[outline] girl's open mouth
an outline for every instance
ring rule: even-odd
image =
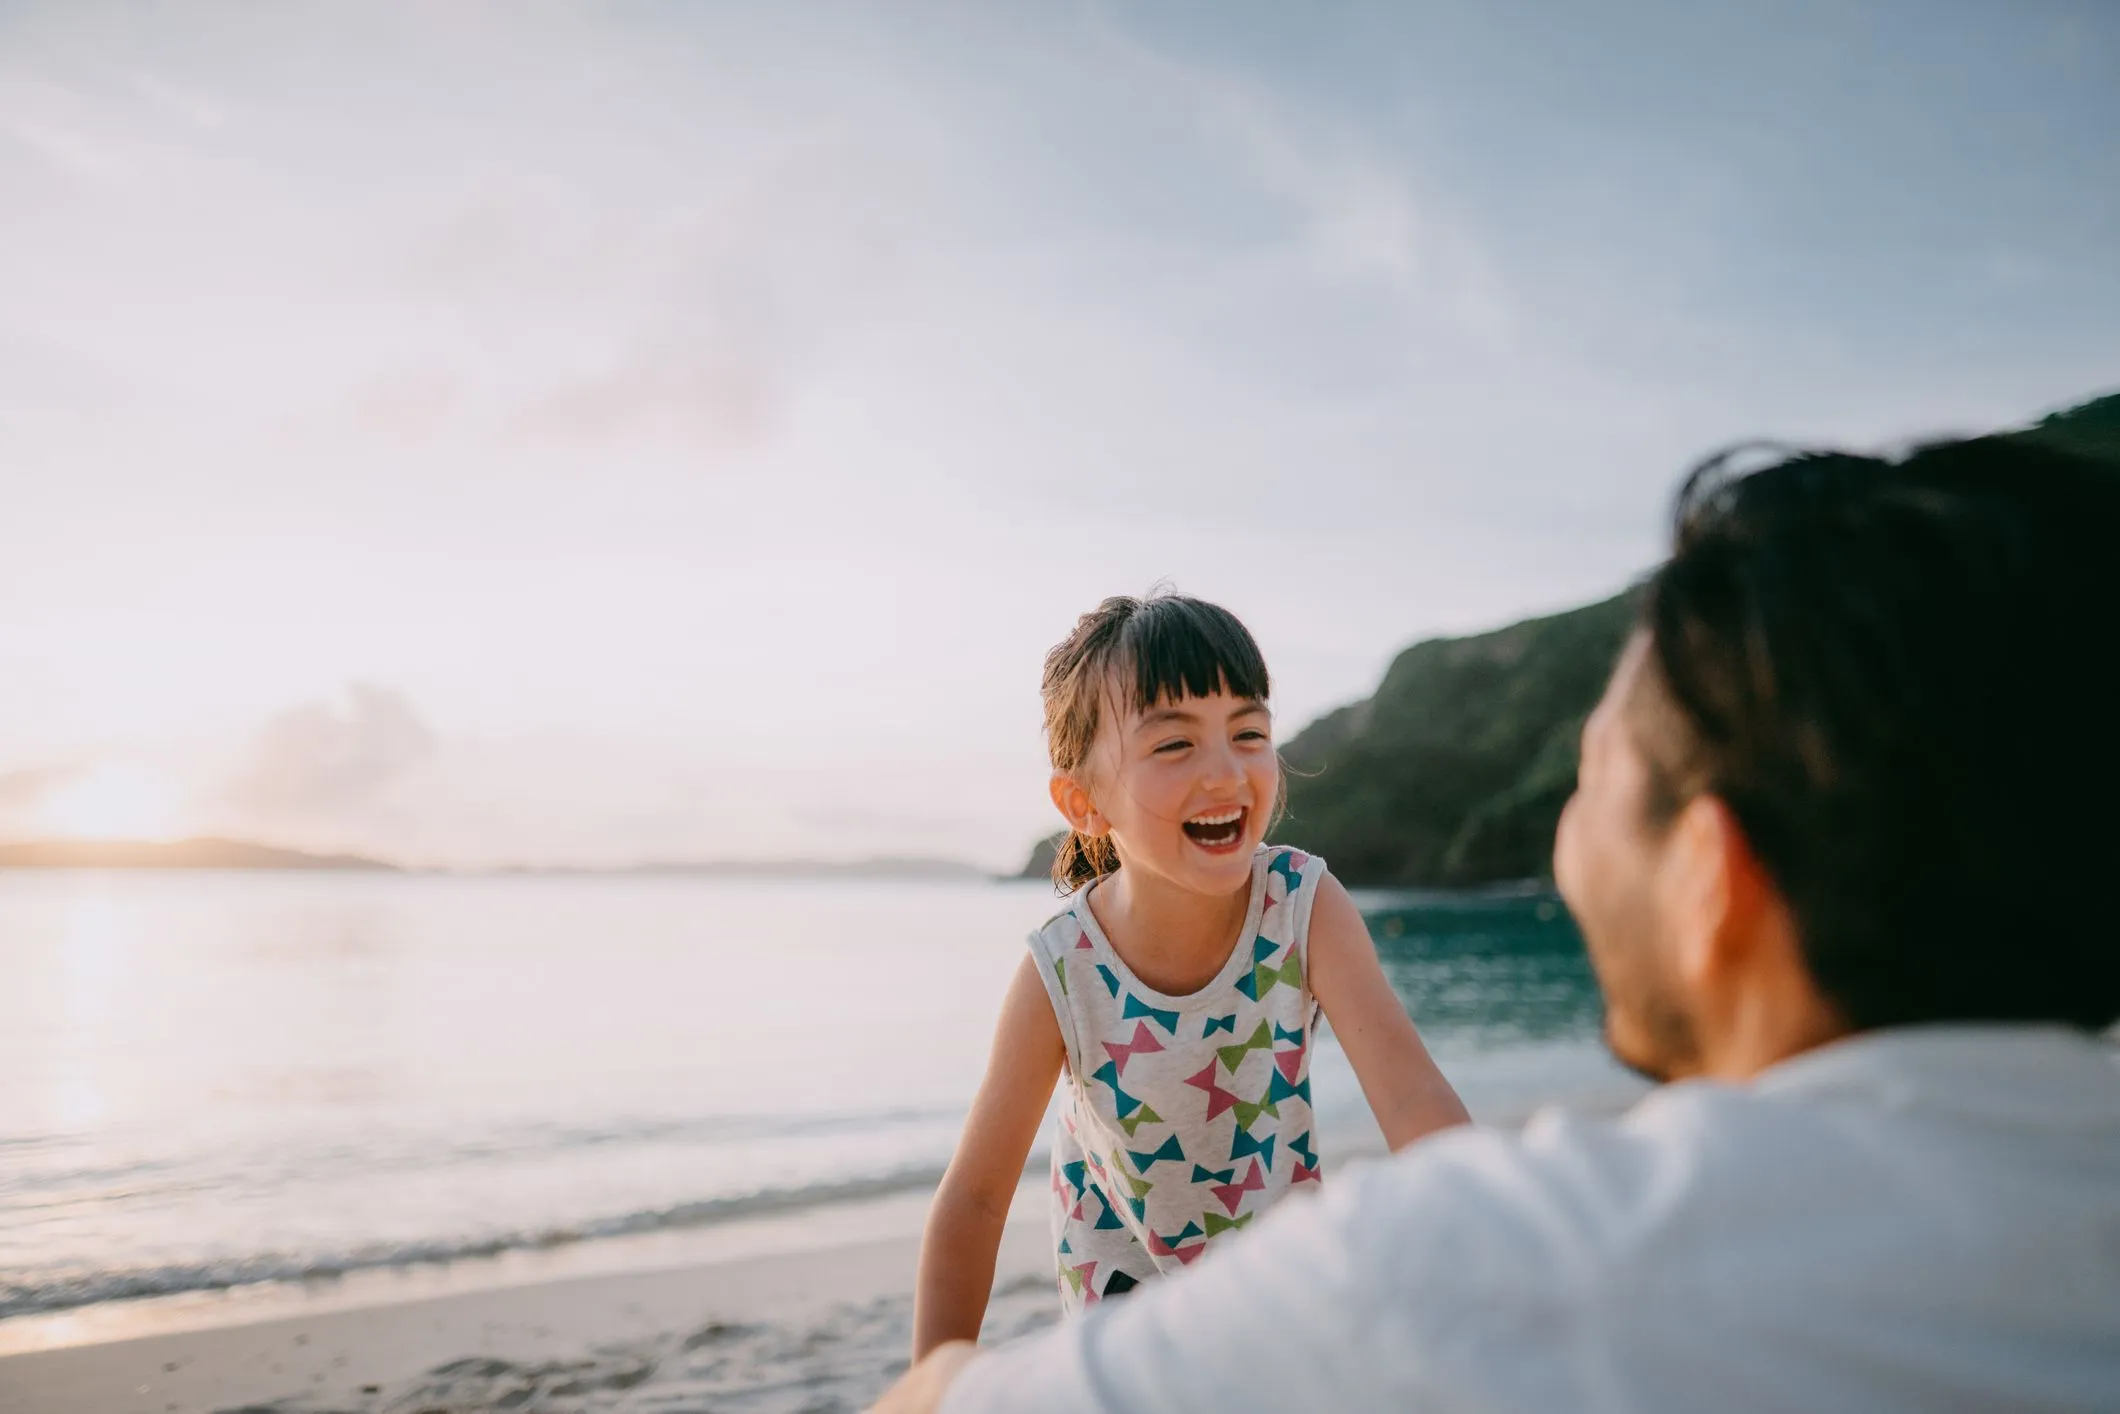
[[[1185,822],[1183,828],[1189,839],[1210,851],[1223,851],[1233,848],[1243,839],[1249,811],[1241,807],[1230,807],[1225,809],[1203,814]]]

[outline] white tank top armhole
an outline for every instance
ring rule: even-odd
[[[1058,915],[1030,934],[1027,943],[1041,981],[1045,987],[1066,1051],[1071,1080],[1077,1087],[1085,1082],[1081,1039],[1077,1029],[1075,1012],[1069,1001],[1069,989],[1084,980],[1068,976],[1066,962],[1070,949],[1060,948],[1052,937],[1057,932],[1063,934],[1075,923],[1070,909]]]
[[[1293,929],[1296,953],[1301,957],[1305,990],[1311,996],[1306,1012],[1306,1032],[1314,1034],[1322,1016],[1322,1007],[1311,987],[1311,962],[1308,944],[1311,919],[1318,891],[1329,872],[1328,862],[1318,855],[1306,855],[1304,864],[1299,871],[1301,886],[1297,891]]]
[[[1309,967],[1309,952],[1308,947],[1310,922],[1319,888],[1329,871],[1327,863],[1321,856],[1307,855],[1299,872],[1302,883],[1296,902],[1293,931],[1298,951],[1303,958],[1306,987]]]

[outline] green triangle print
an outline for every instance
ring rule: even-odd
[[[1304,984],[1304,974],[1301,955],[1292,953],[1281,968],[1277,969],[1263,963],[1257,965],[1251,978],[1251,994],[1254,1001],[1260,999],[1276,984],[1286,985],[1299,992]]]
[[[1272,1041],[1268,1022],[1262,1018],[1248,1040],[1239,1044],[1220,1046],[1216,1048],[1217,1055],[1226,1069],[1233,1075],[1247,1053],[1252,1050],[1271,1050]]]
[[[1241,1130],[1247,1131],[1264,1115],[1279,1119],[1278,1105],[1269,1094],[1257,1103],[1238,1100],[1231,1106]]]
[[[1129,1138],[1133,1138],[1143,1123],[1164,1123],[1163,1118],[1149,1105],[1144,1102],[1139,1109],[1129,1115],[1119,1116],[1119,1122]]]

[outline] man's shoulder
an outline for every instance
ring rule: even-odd
[[[1657,1092],[1624,1113],[1600,1114],[1558,1108],[1540,1112],[1518,1130],[1469,1127],[1436,1135],[1388,1159],[1352,1167],[1327,1186],[1331,1220],[1354,1235],[1372,1231],[1379,1241],[1350,1244],[1379,1255],[1378,1281],[1394,1286],[1393,1272],[1412,1272],[1432,1284],[1441,1272],[1459,1299],[1478,1287],[1510,1300],[1531,1299],[1542,1304],[1605,1292],[1618,1269],[1641,1261],[1664,1228],[1689,1225],[1688,1209],[1730,1196],[1721,1190],[1744,1184],[1747,1158],[1789,1137],[1779,1132],[1789,1117],[1739,1090],[1703,1085]]]

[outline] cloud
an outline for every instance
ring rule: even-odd
[[[733,351],[698,345],[633,349],[607,368],[552,384],[522,405],[514,420],[515,432],[532,444],[551,440],[579,446],[602,447],[637,438],[668,438],[688,445],[724,448],[747,446],[760,438],[768,426],[772,397],[772,380],[760,362]]]
[[[232,108],[227,96],[174,80],[166,74],[136,67],[123,75],[124,84],[161,114],[170,116],[196,129],[209,132],[225,128],[231,120]]]
[[[443,425],[458,408],[464,396],[463,381],[446,372],[408,369],[379,375],[358,387],[351,400],[352,420],[365,431],[389,437],[414,438],[430,434]]]
[[[191,160],[177,135],[167,130],[180,92],[143,75],[115,80],[104,65],[16,59],[0,71],[0,149],[12,147],[48,171],[92,189],[122,192],[136,190],[152,179],[171,177]],[[191,116],[179,118],[185,129],[197,130],[203,127],[195,105]]]
[[[226,806],[279,822],[337,823],[369,812],[384,803],[391,788],[435,751],[434,735],[403,694],[386,687],[356,682],[348,685],[342,702],[310,702],[285,710],[262,726],[220,793]]]
[[[76,765],[47,765],[21,768],[0,772],[0,814],[11,815],[34,811],[52,791],[77,777],[82,769]]]
[[[651,255],[622,215],[599,210],[585,211],[578,195],[544,189],[524,178],[496,178],[489,189],[421,224],[389,264],[386,281],[393,291],[419,302],[439,304],[457,312],[485,313],[498,306],[517,307],[531,298],[541,304],[605,296],[625,283],[625,273]]]
[[[478,375],[465,377],[475,404],[492,408],[506,445],[606,450],[647,442],[717,453],[748,451],[779,429],[783,413],[818,364],[829,363],[907,281],[934,274],[935,215],[914,143],[894,141],[883,118],[866,129],[838,120],[795,120],[740,154],[697,153],[682,144],[661,155],[686,161],[688,183],[629,189],[625,201],[590,201],[541,175],[505,171],[438,219],[422,218],[387,267],[387,294],[420,310],[445,309],[476,348]]]
[[[1464,221],[1414,170],[1408,159],[1379,145],[1363,128],[1311,104],[1303,104],[1230,70],[1195,60],[1180,60],[1108,25],[1101,32],[1113,50],[1179,99],[1235,177],[1281,205],[1293,222],[1296,253],[1314,279],[1380,294],[1408,317],[1425,324],[1439,324],[1491,348],[1512,344],[1520,321],[1501,276]]]
[[[134,158],[119,146],[81,127],[55,119],[20,111],[0,113],[0,133],[44,164],[62,174],[112,186],[131,180],[138,171]]]

